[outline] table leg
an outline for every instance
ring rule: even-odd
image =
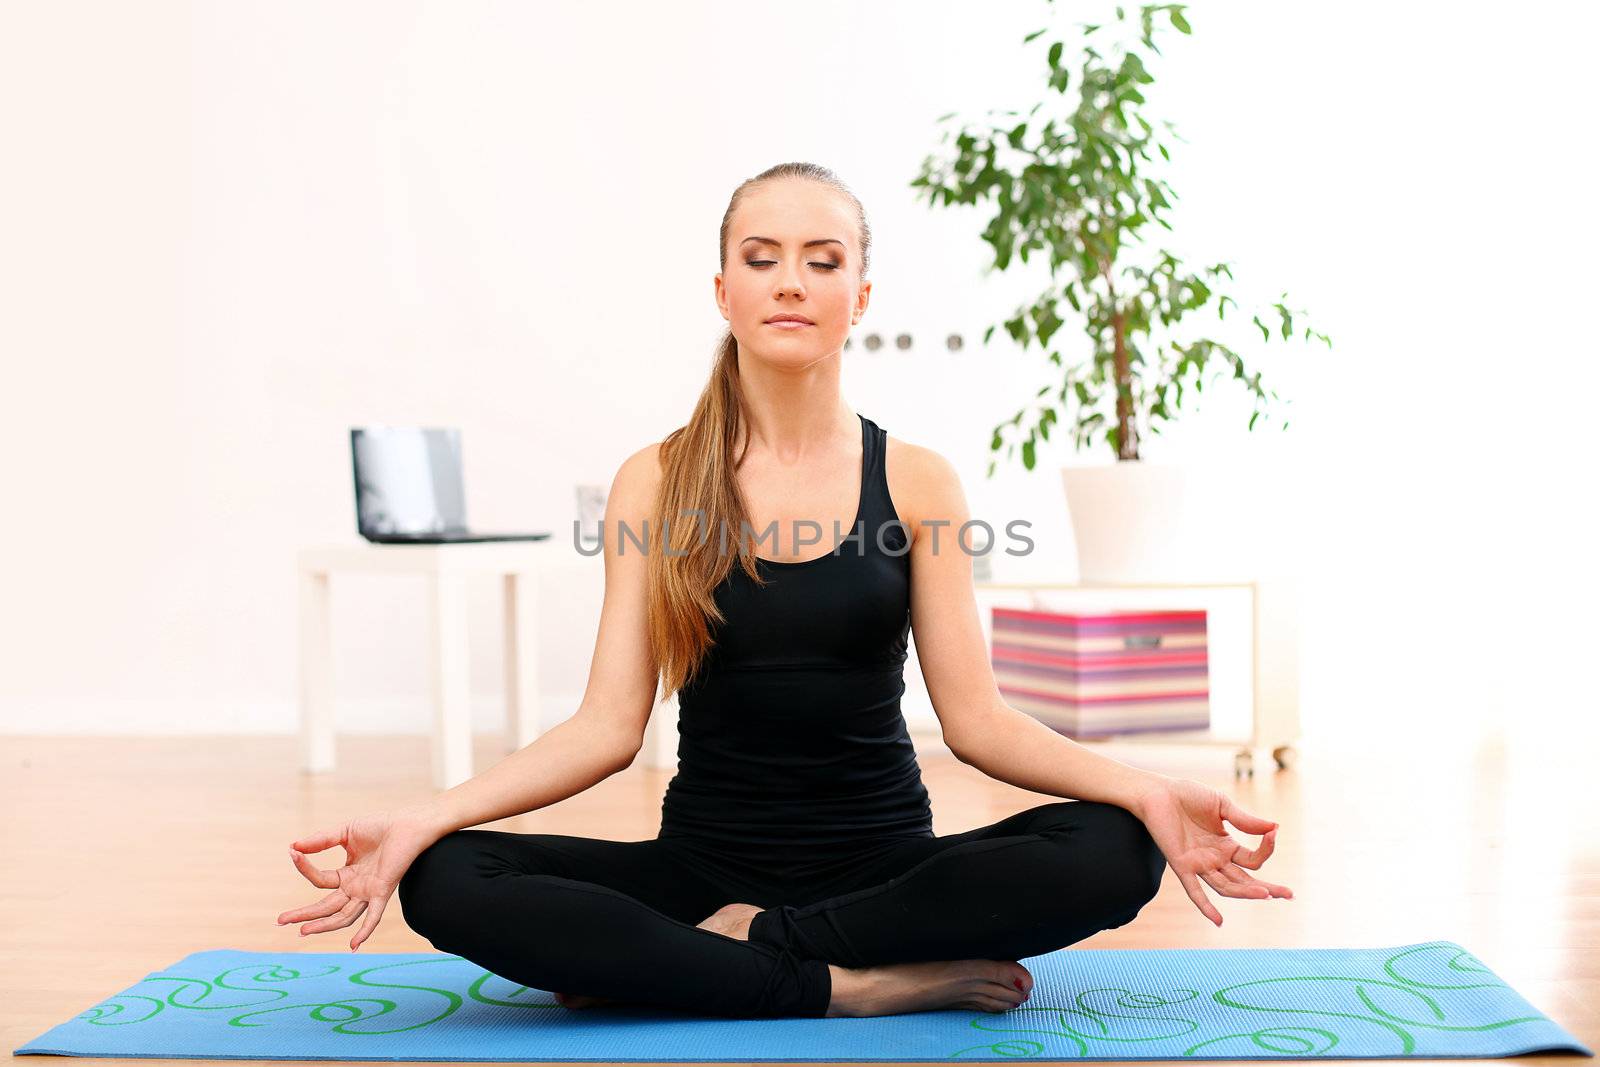
[[[472,733],[466,591],[463,575],[439,572],[429,575],[431,632],[430,647],[431,688],[435,710],[435,724],[432,748],[432,766],[435,785],[441,789],[447,789],[472,777]]]
[[[299,666],[301,767],[307,772],[332,771],[335,766],[336,758],[333,698],[333,653],[331,635],[331,601],[329,573],[302,570],[299,574]]]
[[[541,734],[542,722],[539,692],[537,632],[538,606],[537,575],[532,572],[514,572],[504,575],[504,643],[507,737],[512,750],[520,749],[535,740]]]
[[[1300,643],[1297,582],[1290,576],[1275,575],[1257,582],[1256,670],[1257,728],[1256,745],[1280,747],[1300,737]]]

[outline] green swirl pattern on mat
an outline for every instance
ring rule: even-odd
[[[379,965],[351,971],[347,977],[352,985],[376,989],[394,989],[431,994],[438,998],[439,1010],[432,1016],[405,1026],[354,1029],[350,1024],[398,1011],[400,1002],[376,996],[368,998],[350,997],[320,1002],[284,1003],[294,998],[294,990],[265,988],[275,984],[287,985],[301,979],[324,977],[344,969],[338,965],[305,971],[285,964],[227,969],[212,980],[155,974],[144,981],[173,983],[173,988],[163,999],[124,992],[84,1012],[78,1018],[96,1025],[125,1025],[147,1021],[168,1008],[198,1011],[239,1012],[226,1020],[229,1026],[268,1026],[274,1013],[306,1011],[311,1019],[331,1023],[331,1031],[358,1036],[396,1033],[431,1026],[455,1013],[463,1004],[464,996],[450,989],[405,982],[388,982],[369,977],[388,969],[425,967],[464,959],[460,956],[440,954],[434,958]],[[490,996],[483,989],[490,983],[510,984],[486,970],[469,985],[465,996],[482,1003],[515,1008],[566,1010],[553,1000],[517,1000],[518,994],[531,991],[525,986],[516,986],[507,996]],[[260,998],[243,1003],[206,1003],[214,994],[224,991],[254,994]],[[118,1018],[140,1004],[147,1010],[135,1017]],[[251,985],[234,984],[238,972],[246,972]],[[134,1001],[132,1008],[118,1001]],[[414,1000],[408,1000],[407,1007],[415,1008]]]
[[[1384,961],[1384,971],[1393,981],[1332,975],[1287,976],[1239,983],[1211,992],[1211,1001],[1241,1011],[1300,1014],[1352,1021],[1350,1025],[1371,1025],[1390,1032],[1397,1038],[1397,1055],[1412,1055],[1417,1045],[1410,1028],[1480,1033],[1522,1023],[1548,1021],[1541,1015],[1509,1018],[1471,1026],[1449,1025],[1447,1004],[1423,990],[1442,991],[1508,987],[1498,981],[1474,981],[1470,976],[1492,973],[1466,950],[1452,951],[1442,966],[1463,976],[1454,982],[1425,981],[1401,972],[1422,964],[1437,965],[1443,953],[1439,946],[1419,946],[1398,953]],[[1106,1054],[1106,1046],[1128,1046],[1172,1039],[1197,1032],[1202,1024],[1184,1016],[1181,1005],[1194,1003],[1205,994],[1191,989],[1139,993],[1124,989],[1096,989],[1077,994],[1071,1007],[1019,1007],[1000,1016],[975,1017],[969,1024],[973,1030],[996,1033],[1049,1035],[1052,1041],[1010,1039],[967,1047],[951,1053],[952,1058],[976,1051],[1016,1057],[1038,1056],[1049,1047],[1056,1058],[1069,1051],[1081,1056]],[[1335,1056],[1340,1034],[1328,1028],[1277,1026],[1215,1036],[1183,1047],[1182,1056],[1250,1055],[1210,1049],[1221,1042],[1247,1041],[1255,1050],[1279,1055]],[[1295,995],[1308,983],[1317,985],[1321,994],[1337,989],[1351,1001],[1350,1012],[1293,1007],[1306,999]],[[1021,1014],[1038,1015],[1043,1025],[1020,1027],[991,1024],[992,1019],[1014,1020]],[[1373,996],[1386,990],[1411,1011],[1405,1014],[1383,1008]]]
[[[33,1043],[29,1050],[86,1055],[185,1054],[207,1057],[396,1059],[416,1048],[431,1058],[553,1060],[613,1059],[800,1060],[1219,1059],[1482,1056],[1492,1045],[1570,1048],[1594,1055],[1495,976],[1477,957],[1451,941],[1348,950],[1063,950],[1030,960],[1038,977],[1033,1002],[1003,1013],[937,1012],[864,1019],[721,1020],[633,1005],[610,1011],[568,1012],[546,991],[523,986],[449,953],[418,953],[347,963],[332,954],[272,955],[226,950],[196,954],[102,1001]],[[125,1026],[134,1040],[88,1041],[83,1036]],[[495,1017],[503,1008],[533,1011],[536,1016]],[[217,1032],[191,1026],[206,1012]],[[231,1031],[241,1039],[215,1041]]]

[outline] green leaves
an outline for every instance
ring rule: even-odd
[[[1064,322],[1056,313],[1056,308],[1054,300],[1034,307],[1034,319],[1037,337],[1041,345],[1048,345],[1051,337]]]
[[[1279,313],[1281,317],[1280,331],[1283,339],[1288,340],[1292,334],[1292,314],[1282,302],[1272,305]],[[1284,294],[1285,298],[1288,294]]]
[[[1230,376],[1258,397],[1257,417],[1274,398],[1219,330],[1250,330],[1239,302],[1223,288],[1235,280],[1226,262],[1190,268],[1177,256],[1148,242],[1151,223],[1171,232],[1168,214],[1179,199],[1162,169],[1173,161],[1166,139],[1179,137],[1172,122],[1149,113],[1144,87],[1156,81],[1157,40],[1168,31],[1191,35],[1185,4],[1158,3],[1117,9],[1114,22],[1079,25],[1076,39],[1050,41],[1043,54],[1045,90],[1031,108],[989,112],[986,120],[943,131],[944,156],[927,156],[911,186],[933,206],[985,206],[980,238],[992,249],[992,270],[1007,270],[1015,261],[1046,263],[1051,280],[1039,295],[982,333],[986,346],[1001,325],[1012,343],[1026,352],[1035,342],[1056,377],[992,435],[990,452],[1020,459],[1031,470],[1059,421],[1077,449],[1110,445],[1121,459],[1137,459],[1140,437],[1179,414],[1186,394],[1199,395],[1207,378]],[[1265,344],[1275,338],[1332,341],[1308,325],[1284,295],[1248,317]],[[1191,314],[1215,308],[1218,337],[1193,337]],[[1022,38],[1027,46],[1050,32],[1048,25]]]

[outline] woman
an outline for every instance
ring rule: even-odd
[[[846,406],[839,389],[842,343],[869,306],[869,230],[858,200],[824,167],[786,163],[739,186],[723,218],[715,296],[730,329],[689,423],[625,461],[611,486],[604,523],[605,597],[589,683],[576,714],[482,774],[414,808],[364,817],[291,846],[292,862],[327,897],[279,916],[306,934],[344,928],[366,913],[351,950],[368,938],[397,887],[409,925],[439,948],[578,1008],[622,1001],[732,1017],[873,1015],[956,1008],[1001,1012],[1028,1000],[1033,977],[1017,962],[1131,921],[1154,895],[1169,863],[1198,909],[1221,925],[1199,881],[1230,897],[1290,897],[1289,889],[1250,878],[1272,852],[1275,826],[1199,783],[1148,773],[1092,753],[1002,702],[989,666],[973,596],[970,558],[953,537],[968,516],[958,477],[937,453],[893,438]],[[630,842],[469,828],[555,803],[630,765],[639,750],[658,686],[680,698],[679,770],[667,789],[657,838]],[[899,704],[910,631],[945,738],[961,760],[1013,785],[1075,800],[1041,805],[969,832],[938,837]],[[347,865],[322,872],[306,854],[341,844]],[[1252,851],[1229,838],[1222,820],[1266,838]]]

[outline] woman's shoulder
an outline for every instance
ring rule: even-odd
[[[949,518],[957,512],[966,512],[959,474],[954,466],[944,455],[929,447],[898,438],[885,433],[885,474],[890,496],[897,516],[915,533],[924,521]]]
[[[613,479],[608,495],[608,501],[622,505],[619,510],[631,516],[643,517],[651,511],[662,477],[660,455],[661,441],[648,443],[627,456],[620,465]]]
[[[659,478],[662,472],[662,441],[653,441],[637,449],[625,458],[619,471],[628,471],[632,476],[641,478],[652,477]]]

